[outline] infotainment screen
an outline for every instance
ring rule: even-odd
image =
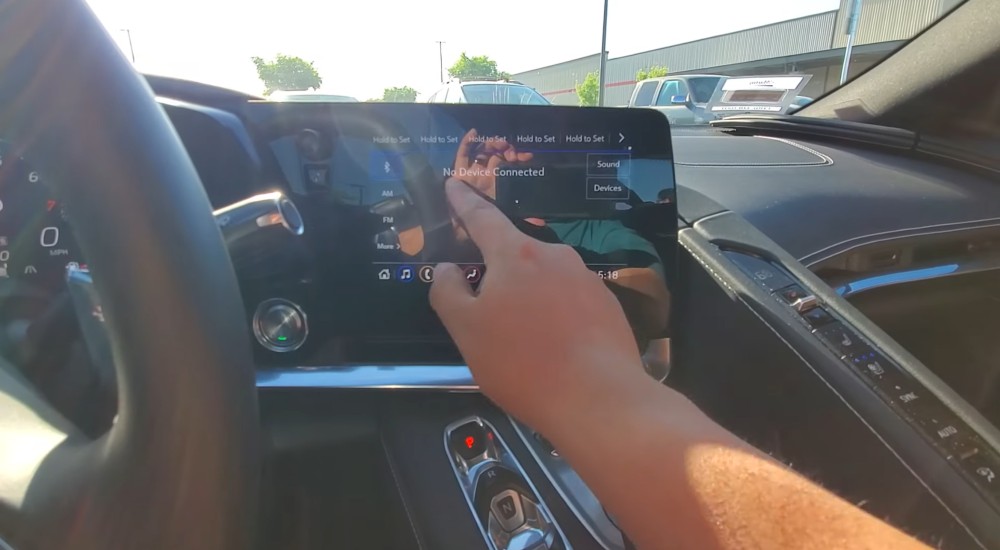
[[[452,217],[444,193],[444,182],[451,177],[463,181],[494,203],[524,232],[540,241],[568,243],[619,298],[635,332],[638,345],[669,336],[670,288],[673,284],[677,220],[670,136],[666,119],[656,111],[542,106],[369,104],[268,106],[269,128],[279,136],[270,144],[289,186],[289,193],[305,216],[307,238],[317,266],[311,303],[307,305],[315,355],[299,359],[300,363],[404,361],[422,348],[424,361],[439,362],[457,358],[426,298],[437,262],[456,262],[474,286],[490,274],[475,246]]]

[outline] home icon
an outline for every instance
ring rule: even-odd
[[[390,280],[391,278],[391,274],[390,269],[386,268],[379,271],[378,275],[378,279],[381,280]]]

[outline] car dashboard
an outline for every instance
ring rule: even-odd
[[[630,123],[632,110],[623,110],[575,133],[603,137],[571,148],[601,178],[598,163],[630,158],[631,194],[600,187],[628,208],[615,212],[611,200],[561,205],[555,218],[612,220],[644,245],[596,252],[584,260],[602,279],[623,269],[652,269],[669,291],[657,306],[670,317],[649,316],[648,298],[625,308],[650,373],[685,394],[721,425],[839,495],[938,548],[985,548],[1000,545],[1000,398],[989,328],[1000,324],[993,309],[1000,256],[1000,190],[995,173],[915,154],[905,147],[713,128],[673,130],[670,144],[657,143],[667,134]],[[442,198],[409,188],[403,173],[419,171],[439,183],[455,166],[455,150],[482,121],[408,117],[406,107],[271,103],[233,92],[152,76],[149,81],[195,164],[224,232],[250,197],[274,217],[273,232],[239,236],[230,247],[246,307],[247,330],[253,333],[263,422],[272,458],[263,514],[283,518],[262,528],[264,539],[285,547],[320,547],[334,539],[356,548],[507,548],[528,540],[542,548],[626,548],[628,543],[584,482],[540,436],[478,395],[472,376],[426,301],[436,262],[455,261],[475,285],[486,267],[476,253],[425,228],[449,217]],[[29,214],[0,220],[9,257],[4,275],[21,290],[4,294],[7,347],[21,329],[34,365],[54,364],[35,332],[81,337],[64,315],[75,303],[83,334],[100,322],[99,302],[87,302],[88,315],[80,316],[78,296],[60,297],[66,266],[85,272],[86,260],[72,243],[72,212],[43,192],[2,190],[2,210]],[[80,358],[60,358],[78,366],[28,376],[54,385],[53,393],[70,391],[57,378],[85,379],[104,401],[103,422],[114,415],[113,377],[107,365],[78,375]],[[494,200],[527,219],[544,214],[532,205],[547,198],[519,193],[516,182]],[[8,143],[2,168],[31,183],[30,154]],[[479,486],[496,465],[516,477],[484,504]],[[507,531],[499,524],[505,495],[515,498],[521,523]],[[505,121],[509,128],[545,136],[533,121],[530,106],[523,119]],[[655,152],[672,146],[673,177]],[[362,527],[373,520],[392,527],[377,534]],[[557,160],[558,149],[541,146],[535,153]],[[530,223],[521,228],[544,239],[549,235]],[[410,145],[427,152],[414,167]],[[497,128],[480,136],[514,135]],[[317,518],[336,510],[327,527]],[[425,227],[414,245],[412,227]]]

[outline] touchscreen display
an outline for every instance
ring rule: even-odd
[[[676,207],[670,136],[666,119],[656,111],[530,106],[373,104],[312,107],[310,127],[328,139],[329,157],[317,163],[298,155],[295,167],[281,153],[291,150],[290,137],[273,145],[296,194],[306,198],[297,201],[307,217],[307,229],[323,268],[319,285],[339,317],[330,320],[329,337],[347,344],[447,341],[446,333],[429,307],[427,295],[437,262],[449,261],[462,267],[470,284],[476,285],[489,274],[476,247],[452,217],[443,190],[447,178],[460,179],[496,205],[525,233],[542,241],[564,243],[574,248],[592,271],[619,297],[640,345],[669,335],[670,290],[676,247]]]

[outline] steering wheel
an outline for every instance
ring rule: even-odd
[[[40,398],[9,365],[0,364],[0,536],[13,548],[251,548],[260,473],[259,424],[251,349],[235,274],[200,181],[180,141],[144,80],[135,72],[82,0],[12,0],[0,6],[0,134],[24,146],[35,166],[69,208],[80,248],[91,269],[113,351],[119,396],[117,422],[98,439],[86,438]]]

